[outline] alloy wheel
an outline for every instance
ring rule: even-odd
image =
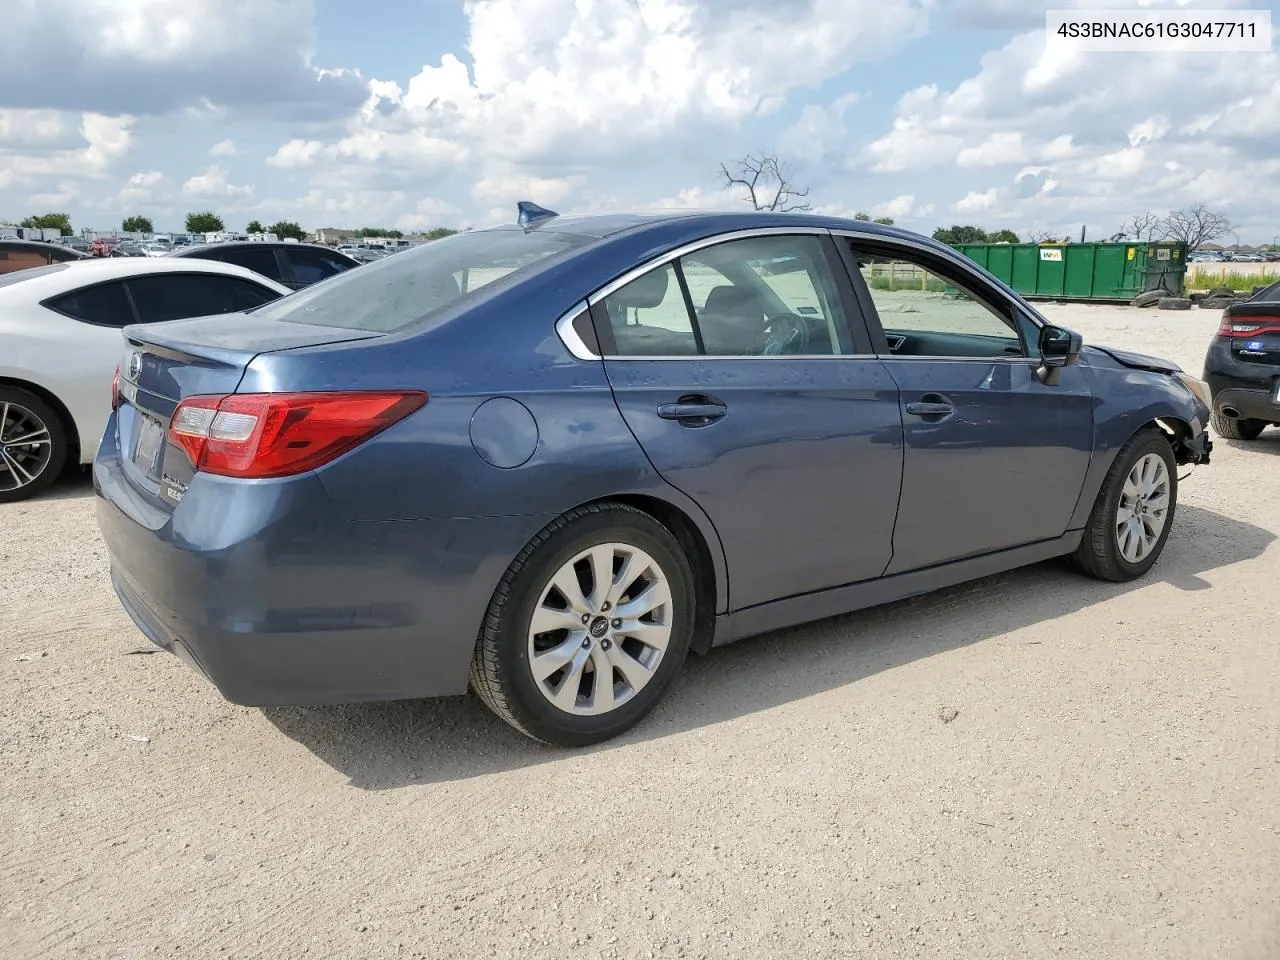
[[[0,492],[11,492],[34,483],[48,468],[53,453],[52,440],[48,426],[32,411],[15,402],[2,402],[0,406]]]
[[[1164,459],[1156,453],[1148,453],[1136,461],[1130,470],[1123,485],[1115,519],[1116,542],[1122,557],[1131,564],[1139,563],[1148,556],[1159,540],[1167,522],[1170,499],[1170,475]]]
[[[528,661],[536,687],[549,702],[564,712],[581,716],[595,716],[612,711],[631,699],[652,680],[670,643],[673,623],[671,591],[667,575],[650,555],[636,547],[621,543],[604,543],[587,548],[560,567],[540,594],[528,631]]]

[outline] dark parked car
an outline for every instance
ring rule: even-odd
[[[11,239],[0,239],[0,275],[20,270],[73,260],[90,259],[87,255],[63,245],[46,242]]]
[[[1280,425],[1280,281],[1254,294],[1247,300],[1232,304],[1224,310],[1220,326],[1207,352],[1203,376],[1212,390],[1213,427],[1223,437],[1240,440],[1255,440],[1268,425]]]
[[[197,245],[176,249],[170,256],[191,257],[221,261],[244,267],[296,290],[360,265],[356,260],[329,248],[312,244],[261,241],[229,242]]]
[[[637,724],[669,687],[689,652],[1064,555],[1090,576],[1122,582],[1144,575],[1162,552],[1175,513],[1179,465],[1209,461],[1207,386],[1164,361],[1083,343],[969,260],[941,243],[891,227],[821,216],[756,213],[562,217],[535,208],[517,225],[465,232],[410,250],[239,315],[126,328],[118,400],[93,467],[113,584],[127,612],[155,643],[184,657],[237,704],[318,704],[462,694],[471,686],[496,713],[529,736],[559,744],[588,744]]]

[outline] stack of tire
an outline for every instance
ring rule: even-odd
[[[1193,295],[1193,299],[1196,299],[1200,308],[1220,311],[1233,304],[1243,301],[1245,297],[1235,291],[1225,287],[1212,289],[1206,293]]]
[[[1166,291],[1162,289],[1142,293],[1131,299],[1131,306],[1138,307],[1155,307],[1159,310],[1167,310],[1174,311],[1191,309],[1192,299],[1172,296]]]

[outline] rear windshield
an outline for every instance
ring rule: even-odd
[[[499,279],[509,280],[594,241],[590,237],[516,230],[487,230],[457,234],[354,268],[256,309],[253,314],[276,320],[377,332],[393,332],[423,320]]]
[[[1280,282],[1277,282],[1260,291],[1249,299],[1256,302],[1265,302],[1280,301]]]
[[[50,274],[66,269],[70,265],[64,262],[54,264],[28,268],[0,274],[0,287],[10,285],[20,281]]]

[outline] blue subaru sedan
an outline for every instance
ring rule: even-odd
[[[241,705],[313,705],[475,693],[525,735],[562,746],[595,743],[635,726],[670,688],[689,652],[1065,555],[1094,578],[1123,582],[1145,575],[1163,551],[1176,511],[1179,464],[1209,462],[1207,386],[1166,361],[1088,345],[948,246],[896,228],[807,214],[679,213],[569,217],[522,203],[518,223],[449,236],[242,313],[126,328],[111,417],[93,471],[114,590],[139,628]]]

